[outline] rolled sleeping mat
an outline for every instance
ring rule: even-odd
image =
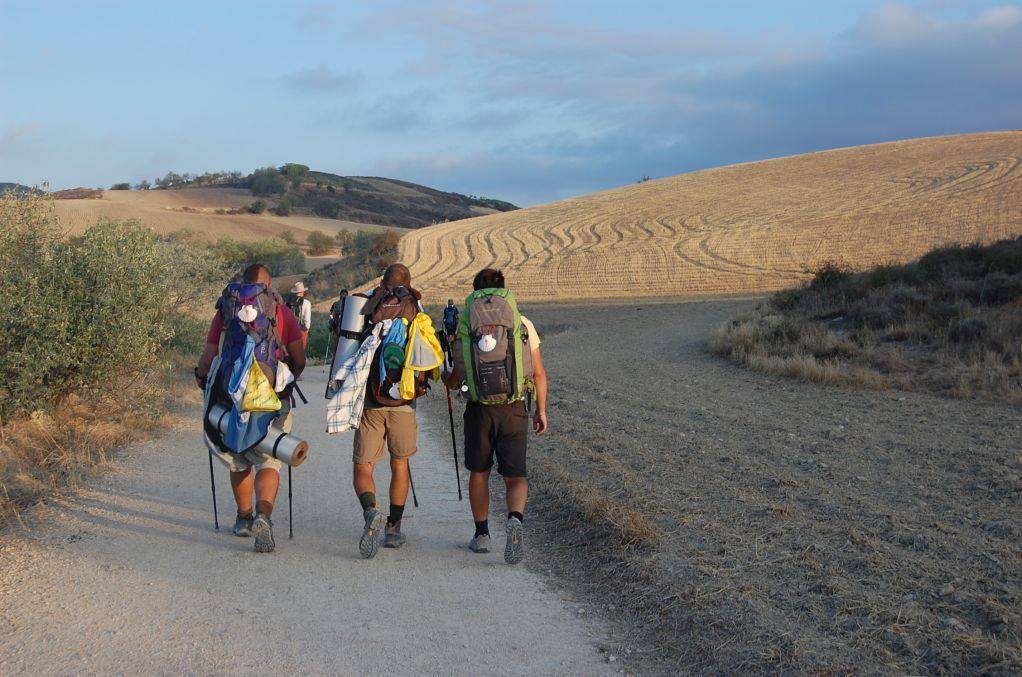
[[[340,365],[358,350],[361,345],[362,335],[366,322],[366,317],[361,313],[369,299],[364,296],[346,296],[343,308],[338,340],[335,350],[330,372],[331,381],[328,383],[326,396],[328,400],[339,388],[339,384],[333,383],[333,377]]]
[[[369,299],[367,297],[359,295],[347,296],[344,303],[340,328],[342,331],[353,332],[359,335],[363,330],[365,325],[366,319],[362,312]]]
[[[276,426],[271,424],[265,437],[256,445],[255,449],[281,461],[292,467],[298,467],[307,459],[308,449],[307,442],[281,430]],[[210,408],[207,418],[209,424],[224,434],[226,430],[226,422],[230,409],[220,404],[215,404]]]

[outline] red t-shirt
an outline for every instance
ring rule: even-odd
[[[278,304],[276,309],[277,329],[281,344],[285,347],[295,341],[301,341],[302,335],[293,312],[286,305]],[[220,336],[223,330],[223,319],[221,313],[217,312],[212,321],[208,332],[206,341],[210,344],[219,344]]]

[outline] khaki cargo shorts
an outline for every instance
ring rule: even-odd
[[[232,472],[245,472],[250,468],[254,467],[257,473],[265,469],[272,469],[279,473],[285,466],[284,462],[265,453],[254,449],[242,454],[237,454],[221,452],[213,452]],[[283,432],[290,433],[292,428],[293,419],[292,412],[288,412],[284,420],[279,426]]]
[[[375,463],[385,458],[385,442],[391,456],[398,459],[409,458],[417,452],[417,420],[415,411],[401,410],[382,407],[365,409],[359,427],[355,430],[353,458],[355,464]]]

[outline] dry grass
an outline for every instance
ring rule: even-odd
[[[824,261],[838,261],[859,268],[910,260],[938,245],[951,242],[989,242],[1022,232],[1022,132],[1008,132],[915,140],[830,151],[680,175],[518,211],[449,223],[410,232],[402,239],[400,259],[411,266],[417,285],[434,302],[464,295],[476,270],[491,265],[505,269],[518,296],[529,299],[720,295],[772,291],[792,286]]]
[[[53,413],[35,412],[30,416],[4,425],[0,449],[0,528],[22,523],[20,513],[25,507],[56,493],[77,487],[108,463],[117,449],[129,443],[150,438],[174,424],[177,420],[174,411],[183,403],[196,404],[197,393],[187,380],[166,373],[157,389],[163,396],[146,406],[139,407],[140,401],[153,397],[152,384],[139,384],[111,396],[68,396]]]
[[[55,210],[60,222],[77,235],[104,218],[118,221],[137,220],[161,234],[168,234],[183,230],[193,231],[201,237],[211,240],[228,237],[238,240],[257,240],[278,235],[284,231],[291,231],[298,241],[304,241],[310,231],[319,230],[332,235],[341,230],[384,230],[382,226],[332,219],[300,216],[280,217],[267,212],[263,214],[231,214],[226,211],[242,209],[257,199],[247,189],[229,188],[187,188],[171,190],[126,191],[102,191],[102,199],[60,199],[55,202]],[[272,207],[275,201],[267,200]]]
[[[554,570],[587,610],[600,609],[623,622],[607,651],[649,657],[638,670],[645,674],[1017,674],[1022,665],[1019,499],[1022,495],[1018,408],[999,402],[888,394],[859,388],[835,388],[762,375],[715,358],[704,350],[707,333],[749,302],[708,303],[528,306],[525,311],[543,336],[544,360],[551,374],[550,434],[530,441],[530,534],[543,556],[530,560],[535,567]],[[428,402],[441,422],[447,414]]]

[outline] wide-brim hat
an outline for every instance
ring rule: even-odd
[[[292,293],[302,293],[308,290],[303,282],[299,281],[292,288]]]

